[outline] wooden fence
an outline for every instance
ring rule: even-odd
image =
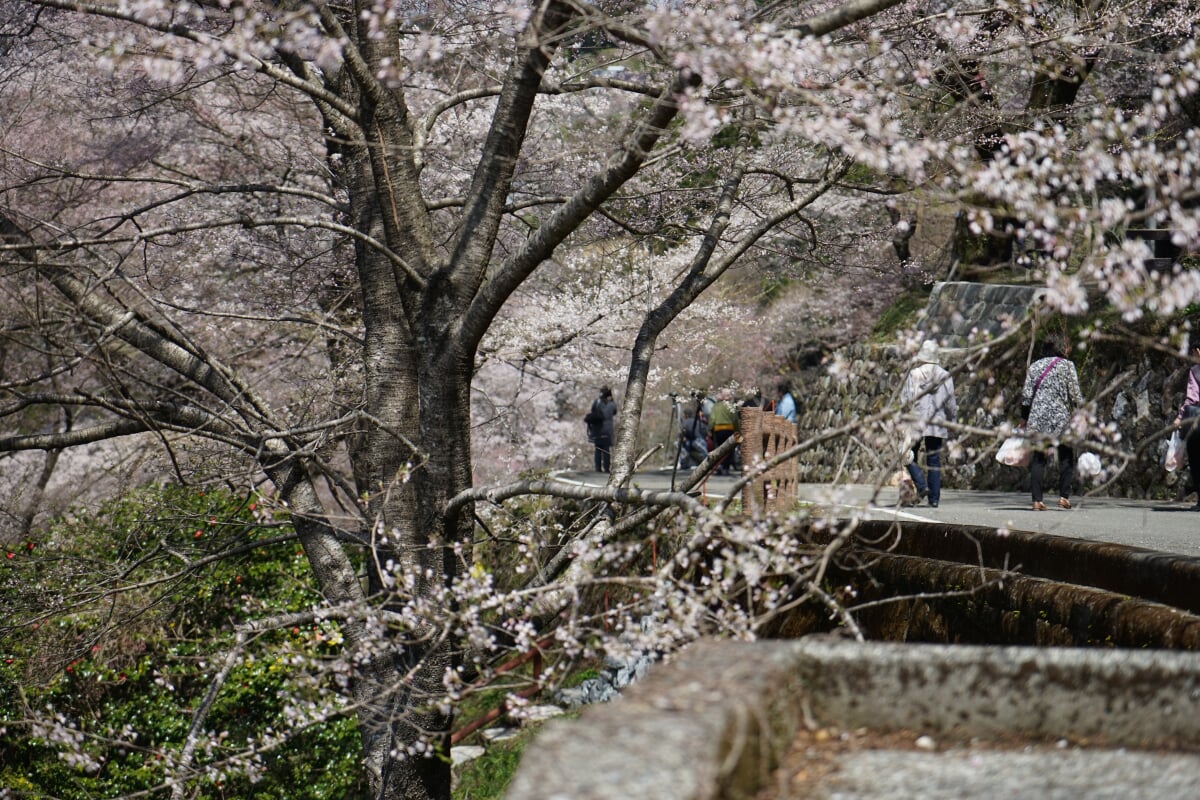
[[[797,426],[770,412],[755,408],[741,408],[739,414],[742,441],[740,447],[743,468],[747,474],[797,443]],[[743,488],[742,500],[745,513],[756,514],[789,510],[796,502],[798,491],[798,478],[797,461],[792,458],[770,468]]]

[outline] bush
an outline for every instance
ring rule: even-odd
[[[103,507],[98,514],[60,520],[48,529],[45,540],[7,551],[0,573],[0,600],[8,611],[0,633],[0,784],[33,797],[79,798],[112,797],[138,792],[166,795],[163,783],[188,734],[194,714],[234,642],[234,625],[264,615],[304,611],[319,600],[291,528],[276,521],[257,498],[171,486],[144,488]],[[352,718],[337,715],[325,720],[316,709],[338,706],[337,695],[324,679],[311,679],[296,663],[329,658],[340,635],[334,623],[326,622],[261,635],[234,664],[207,717],[193,765],[204,776],[193,784],[202,798],[340,798],[362,795],[357,727]]]

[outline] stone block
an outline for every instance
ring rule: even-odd
[[[588,708],[579,720],[552,723],[529,747],[506,795],[507,800],[715,800],[752,798],[801,725],[921,731],[969,736],[1099,737],[1111,748],[1161,743],[1192,748],[1200,745],[1200,662],[1194,654],[1160,651],[862,643],[821,636],[792,641],[739,642],[702,640],[652,670],[614,703]],[[1024,770],[1017,752],[994,769]]]

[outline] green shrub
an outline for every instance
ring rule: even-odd
[[[78,512],[54,523],[37,539],[5,552],[0,567],[0,757],[0,785],[23,797],[77,800],[132,795],[167,797],[171,762],[180,755],[197,710],[235,643],[239,624],[307,610],[322,602],[304,555],[286,518],[270,513],[260,499],[175,486],[143,487],[90,513]],[[338,624],[325,621],[264,632],[247,642],[242,657],[233,664],[205,719],[205,736],[191,763],[201,774],[189,780],[189,797],[265,800],[338,800],[365,796],[359,733],[353,716],[338,713],[340,695],[322,664],[340,656]],[[557,553],[566,530],[588,515],[579,505],[535,499],[507,507],[497,524],[521,530],[521,542],[484,540],[474,550],[475,565],[501,574],[503,588],[526,580],[518,567],[520,554],[546,561]],[[455,797],[500,797],[511,776],[529,732],[513,741],[490,745],[488,755],[464,767]],[[499,705],[510,690],[506,678],[466,696],[458,723],[471,722]],[[587,664],[570,665],[568,684],[596,674]],[[532,663],[504,673],[521,684],[532,678]]]
[[[44,540],[7,552],[0,582],[0,600],[7,611],[0,634],[0,784],[32,797],[79,798],[111,797],[139,792],[165,797],[166,763],[179,754],[196,710],[233,642],[234,626],[249,619],[310,608],[319,598],[292,530],[261,508],[261,500],[171,486],[144,487],[90,515],[79,514],[51,525]],[[360,743],[354,719],[339,715],[312,725],[292,725],[295,706],[329,705],[330,686],[308,680],[293,662],[330,657],[339,634],[333,623],[263,634],[232,668],[205,721],[205,730],[221,734],[198,749],[193,762],[205,775],[192,785],[201,798],[340,798],[361,796]],[[247,744],[268,729],[291,732],[257,754],[247,754]],[[58,725],[33,724],[50,709]],[[55,741],[68,733],[75,742]]]

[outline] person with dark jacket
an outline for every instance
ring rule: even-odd
[[[1022,417],[1025,431],[1051,439],[1057,448],[1059,472],[1059,508],[1071,509],[1069,498],[1074,476],[1075,455],[1072,447],[1060,440],[1067,431],[1072,415],[1083,402],[1076,367],[1066,356],[1069,349],[1068,342],[1058,337],[1048,337],[1042,344],[1040,358],[1029,365],[1022,394]],[[1043,444],[1034,444],[1031,463],[1032,510],[1043,511],[1048,508],[1043,501],[1043,479],[1048,457],[1047,447]]]
[[[1198,492],[1197,503],[1189,510],[1200,511],[1200,363],[1196,363],[1189,368],[1184,397],[1173,423],[1185,440],[1189,472],[1194,490]],[[1200,362],[1200,334],[1190,341],[1190,354],[1196,362]]]
[[[696,408],[687,407],[683,408],[680,416],[679,445],[679,456],[678,467],[682,469],[691,469],[699,465],[708,455],[707,441],[709,433],[707,422],[701,409],[701,404],[697,403]]]
[[[612,442],[614,431],[614,419],[617,413],[617,407],[613,399],[612,391],[608,386],[604,386],[593,403],[590,412],[585,418],[588,428],[589,439],[594,443],[594,467],[597,472],[606,473],[610,472],[611,466],[610,462]]]

